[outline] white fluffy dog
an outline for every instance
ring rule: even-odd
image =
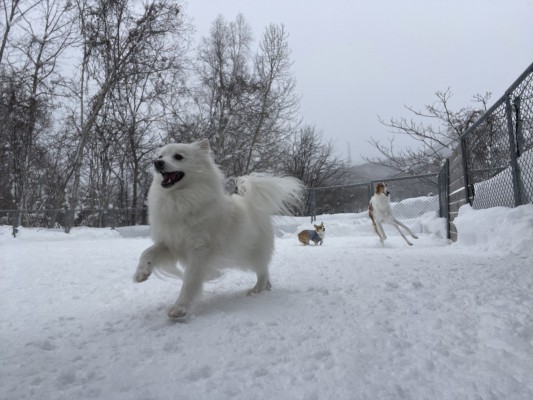
[[[257,284],[247,293],[254,294],[271,288],[268,269],[274,247],[274,238],[271,214],[288,213],[290,208],[300,204],[303,186],[296,178],[254,174],[239,178],[237,185],[239,194],[229,195],[224,193],[224,177],[212,158],[209,142],[205,140],[191,144],[169,144],[162,149],[159,158],[154,161],[154,178],[148,194],[149,218],[154,244],[142,252],[134,278],[136,282],[144,282],[155,268],[165,273],[177,276],[183,279],[181,291],[175,304],[167,314],[172,318],[183,318],[188,314],[195,299],[201,294],[203,283],[216,275],[220,268],[236,267],[253,271],[257,276]],[[183,270],[175,265],[178,261]]]

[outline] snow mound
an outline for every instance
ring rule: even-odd
[[[17,237],[13,238],[13,226],[3,225],[0,228],[0,241],[19,240],[48,240],[52,241],[57,240],[69,240],[108,239],[120,237],[120,233],[116,230],[109,228],[95,228],[85,227],[73,228],[68,235],[61,229],[34,228],[18,227],[17,230]]]
[[[514,208],[498,207],[481,210],[477,210],[468,205],[464,205],[460,208],[458,217],[454,221],[458,234],[457,244],[463,246],[475,246],[477,250],[513,255],[518,255],[525,258],[533,255],[532,239],[533,235],[533,203]]]

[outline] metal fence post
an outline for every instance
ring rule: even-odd
[[[446,222],[446,226],[447,238],[449,239],[451,238],[450,225],[450,210],[449,187],[450,183],[449,178],[450,174],[449,169],[450,160],[447,158],[438,176],[438,185],[439,207],[439,213],[441,218],[445,218]]]
[[[518,96],[513,99],[513,105],[515,113],[515,130],[516,144],[518,158],[522,155],[524,146],[524,140],[522,126],[522,121],[521,98],[522,97]]]
[[[506,96],[505,102],[506,106],[506,112],[508,133],[509,143],[509,152],[513,186],[514,202],[514,207],[518,206],[522,204],[521,188],[519,167],[517,157],[517,149],[513,126],[512,115],[512,108],[509,96]]]
[[[142,218],[141,223],[142,225],[146,225],[148,222],[148,208],[146,204],[144,204],[142,210]]]
[[[316,205],[315,190],[316,189],[312,188],[310,190],[310,207],[311,223],[315,222],[316,220]]]
[[[460,138],[461,154],[463,170],[463,177],[465,192],[465,199],[468,204],[472,205],[472,202],[470,198],[470,187],[468,173],[468,168],[467,149],[465,135]]]
[[[117,225],[117,217],[115,209],[113,207],[109,207],[107,211],[111,224],[111,229],[115,229]]]
[[[16,236],[18,232],[18,226],[20,226],[21,215],[20,210],[15,210],[13,213],[13,219],[12,234],[15,239],[16,237]]]
[[[69,234],[71,229],[74,224],[74,219],[75,211],[76,210],[67,208],[65,211],[65,224],[64,229],[65,233]]]

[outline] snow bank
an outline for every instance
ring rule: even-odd
[[[108,239],[121,237],[121,234],[117,230],[109,228],[93,228],[85,227],[73,228],[69,234],[67,234],[61,229],[31,228],[19,227],[17,231],[17,236],[15,239],[12,234],[13,230],[12,226],[2,225],[0,228],[0,241],[19,240],[77,240],[100,239]]]
[[[140,225],[136,226],[132,226],[120,227],[115,228],[123,238],[132,238],[149,237],[150,235],[150,227],[147,225]]]
[[[458,239],[457,244],[463,246],[475,246],[477,251],[486,251],[504,254],[517,255],[524,257],[531,257],[533,253],[533,203],[514,208],[496,207],[477,211],[467,204],[460,208],[458,217],[453,221],[458,231]]]

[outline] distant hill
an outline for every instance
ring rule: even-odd
[[[369,162],[359,164],[348,168],[347,184],[366,183],[370,181],[382,180],[417,175],[426,175],[440,172],[442,167],[438,165],[430,165],[425,167],[415,166],[417,163],[414,159],[404,161],[410,168],[415,173],[403,173],[386,166],[376,165]],[[451,154],[455,145],[456,144],[451,143],[447,146],[443,146],[439,149],[435,150],[442,158],[448,158]],[[433,158],[428,155],[428,159]]]
[[[356,165],[348,168],[347,179],[346,184],[366,183],[370,181],[383,180],[402,177],[413,176],[413,174],[400,172],[390,167],[372,164],[367,162],[362,164]],[[412,169],[416,171],[416,175],[424,175],[437,173],[441,170],[441,166],[432,166],[430,167],[420,168],[413,167]]]
[[[397,171],[389,167],[376,165],[367,162],[362,164],[353,166],[348,169],[348,177],[349,183],[353,184],[360,183],[366,183],[373,180],[380,180],[392,177],[397,175],[399,173]]]

